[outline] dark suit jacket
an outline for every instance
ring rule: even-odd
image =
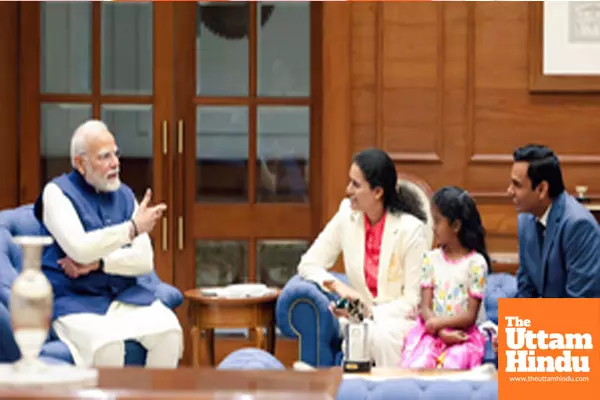
[[[526,212],[518,216],[519,259],[520,263],[517,274],[518,284],[518,297],[526,298],[543,297],[553,298],[578,297],[595,298],[600,297],[600,227],[591,213],[566,192],[554,199],[547,221],[543,250],[540,255],[535,216]]]

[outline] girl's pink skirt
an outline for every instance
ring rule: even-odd
[[[485,337],[475,325],[467,330],[468,339],[462,343],[448,346],[438,337],[430,334],[426,332],[425,325],[422,318],[418,318],[418,322],[406,337],[399,367],[415,369],[420,368],[470,369],[478,366],[482,364],[485,348]]]

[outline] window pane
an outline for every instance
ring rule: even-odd
[[[310,113],[308,107],[258,107],[257,148],[257,202],[308,202],[310,131]]]
[[[102,93],[107,94],[132,95],[152,95],[153,79],[153,3],[112,3],[102,3],[102,31],[101,42],[102,52],[101,59],[102,67],[101,71]]]
[[[249,8],[248,3],[226,3],[198,2],[197,7],[196,67],[196,91],[198,95],[207,96],[248,96],[249,61],[248,48]]]
[[[248,281],[248,243],[245,241],[220,241],[196,240],[196,287],[217,286],[223,286],[234,283],[243,283]]]
[[[248,198],[247,164],[248,156],[248,107],[197,107],[196,172],[196,191],[198,200],[206,202],[246,202]]]
[[[276,2],[261,2],[257,16],[257,26],[260,26],[257,43],[258,49],[258,96],[294,96],[301,97],[310,95],[310,2],[292,2],[288,3]]]
[[[103,105],[101,112],[102,118],[114,136],[121,153],[120,166],[121,170],[120,177],[123,182],[132,188],[138,200],[140,202],[147,188],[152,188],[153,180],[153,131],[152,127],[153,115],[152,105]]]
[[[297,267],[303,254],[306,252],[309,246],[309,242],[302,240],[265,240],[261,241],[257,241],[257,281],[275,287],[283,287],[287,282],[291,278],[297,273]]]
[[[91,2],[41,2],[41,9],[41,63],[40,67],[41,77],[41,93],[87,94],[91,92]]]
[[[71,170],[70,149],[70,143],[71,137],[74,131],[79,125],[92,117],[92,106],[89,104],[72,104],[50,103],[43,103],[41,106],[41,135],[40,139],[41,153],[41,166],[42,186],[54,177]]]

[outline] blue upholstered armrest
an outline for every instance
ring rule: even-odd
[[[299,359],[312,365],[334,365],[335,355],[339,349],[340,342],[339,327],[338,321],[333,316],[329,310],[329,304],[335,297],[322,291],[315,283],[305,280],[297,275],[290,279],[283,289],[278,300],[276,310],[277,325],[284,336],[292,338],[297,338],[299,342]],[[345,276],[336,274],[339,279],[345,280]]]
[[[183,303],[183,294],[175,287],[169,284],[161,282],[158,286],[155,293],[159,300],[168,307],[173,310],[178,307]]]
[[[8,307],[11,287],[18,274],[18,273],[14,266],[14,261],[17,256],[16,254],[19,250],[17,245],[12,242],[12,238],[9,231],[4,228],[0,227],[0,303],[1,303]]]
[[[493,273],[488,276],[487,286],[484,301],[487,319],[498,325],[498,300],[501,298],[511,298],[516,297],[518,289],[517,284],[516,277],[506,273]],[[498,362],[497,355],[492,346],[491,340],[487,340],[486,345],[483,363],[494,363],[497,368]]]
[[[517,286],[517,281],[515,276],[505,273],[493,273],[488,276],[487,286],[484,301],[487,318],[496,324],[498,324],[498,300],[501,298],[512,298],[516,297],[518,289]]]
[[[174,310],[183,303],[183,294],[178,289],[171,285],[161,281],[154,270],[152,273],[138,277],[138,283],[143,286],[154,292],[158,299],[169,308]]]

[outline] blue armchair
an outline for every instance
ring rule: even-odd
[[[341,341],[338,323],[329,310],[329,301],[336,300],[335,296],[322,291],[315,283],[305,280],[296,275],[286,284],[281,293],[276,306],[277,325],[283,335],[290,338],[298,339],[299,353],[298,359],[308,364],[321,367],[341,364],[342,357],[341,348]],[[498,298],[516,297],[517,289],[516,277],[504,273],[490,274],[484,302],[487,318],[497,324],[498,320]],[[497,358],[491,347],[489,340],[483,361],[497,363]],[[339,274],[334,274],[340,279],[346,282],[346,276]]]
[[[33,206],[29,204],[0,212],[0,351],[0,362],[11,362],[20,356],[10,332],[10,320],[8,310],[11,286],[20,271],[22,263],[22,249],[12,241],[13,236],[26,235],[41,235],[43,228],[33,214]],[[159,300],[173,310],[183,303],[183,294],[176,288],[161,281],[154,271],[150,274],[138,277],[139,283],[154,291]],[[53,363],[74,363],[71,354],[67,346],[59,340],[51,328],[48,338],[41,351],[41,356],[45,361]],[[125,365],[145,365],[146,349],[136,341],[130,340],[125,342]]]

